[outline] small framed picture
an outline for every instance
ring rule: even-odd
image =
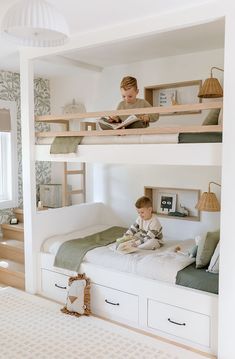
[[[157,213],[166,214],[167,214],[170,212],[175,212],[176,210],[176,200],[177,196],[176,194],[159,192],[158,194],[157,205]]]

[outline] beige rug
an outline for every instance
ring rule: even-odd
[[[53,302],[7,287],[9,288],[0,288],[0,321],[1,325],[0,342],[0,358],[9,359],[126,359],[201,359],[205,357],[160,341],[158,340],[119,326],[94,317],[75,317],[60,313],[61,306]]]

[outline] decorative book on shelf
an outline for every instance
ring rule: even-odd
[[[102,117],[98,122],[98,124],[101,130],[106,130],[110,129],[112,130],[124,128],[129,125],[135,122],[136,122],[140,121],[138,117],[134,115],[130,115],[126,120],[120,123],[110,123],[108,118]]]
[[[153,206],[153,210],[158,216],[162,217],[194,221],[200,221],[200,213],[195,207],[198,202],[200,195],[200,190],[196,189],[176,188],[152,187],[144,187],[144,194],[152,200]]]

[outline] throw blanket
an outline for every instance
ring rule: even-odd
[[[70,240],[63,243],[60,247],[55,257],[54,266],[78,272],[81,263],[86,253],[92,249],[103,246],[107,246],[107,245],[116,241],[116,239],[124,234],[126,230],[126,228],[115,226],[103,231],[87,236],[87,237]]]
[[[51,143],[50,154],[59,154],[76,153],[77,149],[77,147],[81,142],[83,137],[81,136],[73,136],[69,137],[64,136],[60,137],[55,137],[52,144]]]
[[[192,242],[192,240],[186,240],[184,241],[178,242],[182,252],[185,252],[185,255],[179,252],[175,252],[176,245],[165,250],[163,245],[162,253],[157,250],[152,253],[147,257],[144,257],[139,260],[136,270],[136,274],[145,276],[149,278],[155,279],[159,279],[166,282],[175,283],[177,272],[183,269],[194,262],[195,262],[195,258],[192,258],[187,255],[187,251],[189,250],[188,243]]]

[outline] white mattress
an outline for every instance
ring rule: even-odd
[[[180,253],[175,253],[174,248],[179,245],[182,252],[187,252],[195,243],[194,239],[192,239],[181,241],[174,239],[165,238],[165,243],[163,247],[154,251],[150,250],[138,250],[137,252],[129,254],[121,254],[115,251],[115,243],[108,245],[108,246],[96,248],[87,252],[83,260],[86,262],[120,271],[131,273],[153,279],[174,283],[176,278],[177,272],[193,262],[195,260]],[[64,242],[68,240],[84,237],[93,233],[101,231],[106,229],[111,226],[105,225],[96,225],[96,226],[73,232],[48,238],[42,245],[41,252],[48,253],[54,258],[59,246]],[[58,272],[63,272],[61,268]],[[66,274],[67,270],[63,270]]]
[[[91,136],[83,137],[81,144],[89,145],[96,144],[94,145],[101,144],[145,144],[178,143],[178,133],[174,134],[169,134],[137,135],[107,136]],[[43,145],[48,145],[52,144],[54,137],[44,137],[46,138],[40,137],[42,138],[38,138],[36,144]]]
[[[91,227],[88,227],[71,232],[62,234],[61,235],[57,235],[50,237],[44,241],[41,247],[41,251],[47,253],[53,254],[55,255],[59,249],[60,245],[66,241],[78,238],[82,238],[94,233],[102,231],[110,227],[110,225],[99,224]]]

